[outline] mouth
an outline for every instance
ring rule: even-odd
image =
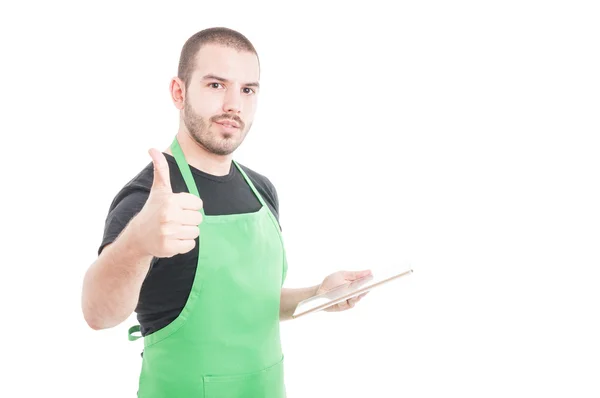
[[[217,121],[216,123],[227,128],[232,128],[239,129],[240,127],[239,123],[235,122],[237,121],[229,120],[223,120],[221,121]]]

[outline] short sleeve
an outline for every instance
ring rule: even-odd
[[[100,254],[105,246],[113,242],[118,237],[134,216],[138,214],[145,204],[148,198],[149,192],[142,190],[133,190],[128,193],[119,197],[113,204],[106,218],[102,242],[98,250],[98,254]]]

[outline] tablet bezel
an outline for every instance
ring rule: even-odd
[[[326,292],[308,298],[300,302],[294,311],[292,318],[295,319],[305,315],[323,310],[344,301],[384,285],[392,281],[412,273],[414,269],[410,268],[399,273],[379,279],[376,274],[372,274],[354,281],[350,281]],[[302,309],[298,313],[298,309],[307,305],[314,301],[321,300],[327,296],[333,296],[333,297],[325,303],[306,309]],[[345,292],[353,285],[357,287],[349,292]],[[376,281],[369,282],[369,279]]]

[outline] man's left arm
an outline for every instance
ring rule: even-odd
[[[283,321],[292,319],[292,315],[300,302],[308,298],[312,297],[316,295],[320,285],[313,286],[304,288],[282,288],[281,292],[280,311],[280,320]]]
[[[296,308],[301,301],[319,294],[321,294],[346,283],[351,282],[371,274],[371,270],[364,270],[362,271],[338,271],[326,277],[321,284],[304,288],[282,288],[280,302],[280,321],[290,320]],[[364,297],[367,293],[362,294],[327,308],[323,311],[330,312],[338,312],[347,310],[354,307],[358,301]]]
[[[302,301],[306,299],[325,292],[333,288],[371,274],[371,270],[364,270],[362,271],[338,271],[326,277],[323,282],[317,285],[303,288],[282,288],[280,300],[280,321],[290,320],[298,305]],[[278,223],[279,225],[279,200],[277,191],[271,181],[266,177],[250,171],[249,172],[256,176],[260,192],[267,201],[272,205]],[[363,297],[368,293],[357,296],[323,310],[329,312],[337,312],[347,310],[351,308]],[[279,226],[281,232],[281,225]]]

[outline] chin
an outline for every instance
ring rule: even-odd
[[[228,155],[232,153],[239,147],[241,143],[236,140],[229,138],[230,139],[225,139],[221,140],[221,142],[215,144],[213,148],[217,149],[216,153],[217,152],[223,155]]]

